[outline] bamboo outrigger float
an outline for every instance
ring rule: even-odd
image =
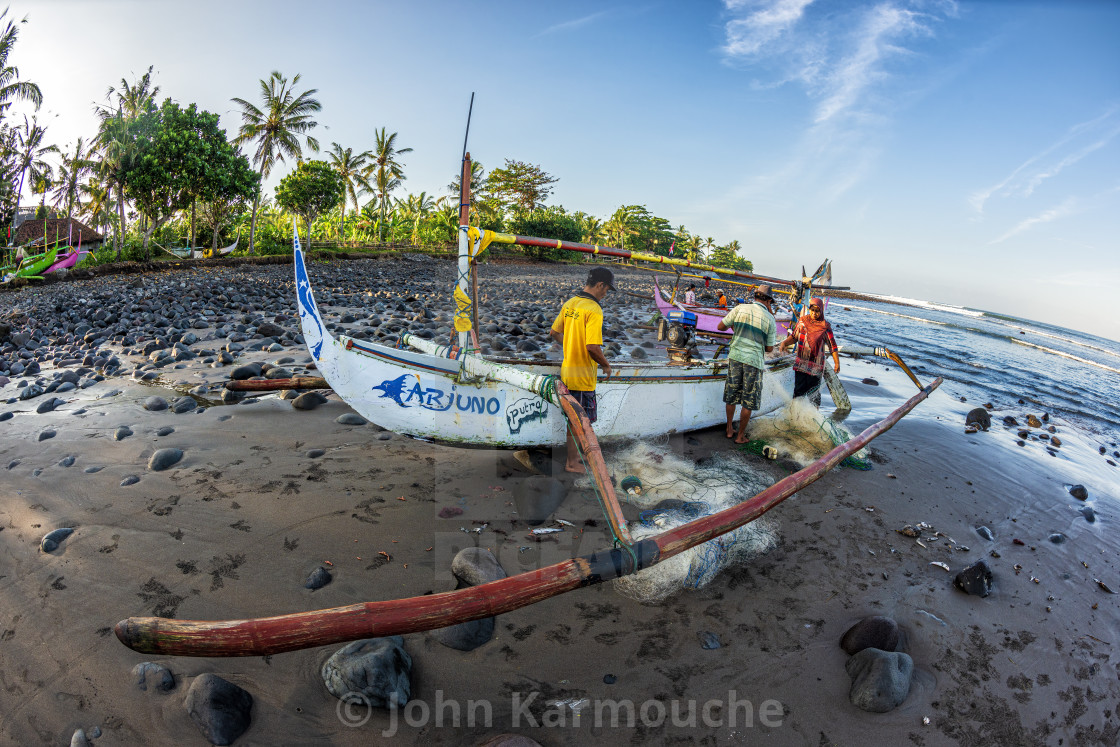
[[[123,645],[145,654],[195,656],[262,656],[345,642],[362,638],[406,634],[445,627],[509,612],[573,590],[630,575],[751,522],[809,484],[892,427],[943,382],[939,377],[886,417],[846,443],[841,444],[815,462],[742,503],[626,547],[602,551],[482,585],[406,599],[362,603],[330,609],[263,618],[209,622],[142,617],[125,619],[115,625],[114,632]]]

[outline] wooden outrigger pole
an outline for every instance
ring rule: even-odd
[[[628,259],[718,273],[760,282],[790,286],[795,286],[797,282],[699,263],[688,260],[640,252],[633,252],[618,248],[582,243],[486,231],[488,243],[495,242],[535,247],[559,249],[609,257]]]
[[[632,574],[751,522],[809,484],[893,426],[943,382],[939,377],[885,418],[800,471],[789,476],[745,502],[620,549],[614,549],[566,560],[540,569],[477,586],[406,599],[363,603],[330,609],[265,618],[208,622],[154,618],[130,618],[117,623],[113,631],[123,644],[143,654],[198,656],[262,656],[366,638],[419,632],[498,615],[580,588]]]

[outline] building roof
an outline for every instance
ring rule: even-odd
[[[72,237],[72,243],[76,246],[79,242],[79,237],[83,244],[95,243],[104,241],[104,236],[87,225],[75,218],[70,221],[64,218],[50,218],[46,219],[32,219],[24,222],[16,229],[12,244],[24,245],[36,239],[41,239],[46,232],[48,244],[53,244],[56,236],[61,241],[65,241],[68,235]]]

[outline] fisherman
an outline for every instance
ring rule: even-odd
[[[695,305],[696,301],[695,288],[696,288],[695,284],[690,284],[688,289],[685,294],[685,304]]]
[[[612,270],[604,267],[595,267],[590,270],[584,289],[564,304],[552,326],[550,336],[562,345],[563,353],[561,380],[582,407],[591,423],[597,421],[597,401],[596,397],[597,367],[602,368],[606,379],[611,376],[612,368],[602,350],[602,334],[603,318],[601,302],[608,292],[615,289]],[[567,430],[566,472],[585,473],[571,430]]]
[[[839,374],[840,366],[836,343],[830,323],[824,319],[824,303],[822,298],[815,297],[810,300],[808,313],[802,316],[779,347],[780,351],[784,352],[796,341],[796,357],[793,366],[795,371],[794,398],[807,395],[819,408],[820,402],[819,388],[824,367],[825,345],[831,352],[835,372]]]
[[[765,354],[773,351],[776,340],[776,322],[772,313],[771,287],[762,283],[754,290],[754,303],[737,305],[718,323],[717,328],[721,331],[732,329],[733,333],[729,354],[729,365],[723,398],[726,405],[726,437],[738,444],[746,443],[745,432],[752,413],[761,406],[763,372]],[[736,405],[742,406],[737,434],[733,426]]]
[[[721,289],[717,303],[717,307],[721,308],[726,309],[728,305],[728,299],[725,292]]]

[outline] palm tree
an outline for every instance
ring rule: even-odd
[[[625,250],[625,236],[636,234],[638,229],[636,223],[635,206],[621,206],[603,226],[603,230],[610,239],[616,242]]]
[[[0,116],[9,107],[12,101],[17,100],[31,101],[37,110],[42,104],[42,94],[38,86],[31,82],[19,80],[19,72],[17,67],[8,64],[8,58],[18,37],[19,29],[15,21],[9,19],[0,35]],[[8,7],[0,13],[0,22],[7,15]],[[26,18],[19,20],[19,24],[26,23]]]
[[[16,153],[18,160],[16,164],[16,172],[18,176],[18,184],[16,200],[17,210],[25,182],[25,178],[29,176],[33,184],[41,173],[51,174],[51,165],[42,159],[47,155],[60,153],[56,145],[43,145],[43,139],[47,128],[39,125],[35,117],[29,121],[25,114],[23,128],[16,128],[14,132]]]
[[[397,161],[397,157],[405,153],[412,152],[412,148],[396,148],[397,132],[389,134],[384,127],[375,133],[376,143],[373,156],[374,160],[370,167],[377,190],[380,207],[380,223],[384,223],[389,194],[401,184],[405,178],[403,174],[403,165]],[[379,223],[378,240],[382,239],[381,225]]]
[[[432,210],[437,208],[438,204],[443,198],[438,201],[435,200],[423,190],[419,195],[409,195],[398,204],[405,219],[411,219],[413,226],[411,237],[412,243],[418,243],[420,224]]]
[[[80,188],[85,178],[93,171],[93,162],[89,160],[89,153],[86,149],[83,138],[79,137],[72,155],[64,154],[62,160],[62,164],[59,169],[59,179],[56,184],[55,200],[53,205],[56,209],[64,204],[68,227],[68,236],[72,231],[72,222],[75,203],[78,202]]]
[[[94,165],[94,175],[107,188],[106,201],[111,200],[111,191],[116,190],[118,215],[117,238],[117,259],[120,259],[127,225],[125,215],[125,175],[136,157],[136,143],[139,132],[138,123],[141,117],[154,111],[156,107],[155,100],[161,88],[152,84],[153,65],[146,72],[131,84],[125,79],[121,79],[119,88],[111,86],[107,89],[106,97],[111,102],[107,105],[94,107],[99,120],[99,130],[91,148],[100,158]]]
[[[243,123],[233,144],[238,145],[247,141],[256,141],[257,147],[252,160],[258,165],[262,183],[277,163],[289,158],[302,159],[300,136],[304,136],[307,147],[317,153],[320,143],[308,133],[318,124],[311,116],[321,110],[321,103],[313,97],[318,89],[311,89],[298,94],[292,91],[302,76],[296,74],[290,82],[278,71],[273,71],[268,79],[259,80],[263,109],[241,98],[231,99],[240,106]],[[259,188],[253,204],[248,253],[254,254],[256,215],[260,200]]]
[[[329,163],[343,179],[345,193],[353,203],[355,213],[359,211],[358,192],[373,192],[374,188],[370,185],[366,176],[373,154],[368,150],[354,156],[352,147],[344,149],[337,143],[332,143],[332,149],[329,155]],[[342,224],[345,228],[346,199],[342,199]]]
[[[160,91],[160,87],[152,85],[152,74],[155,66],[150,66],[146,72],[131,85],[125,78],[120,79],[120,88],[110,86],[107,90],[106,97],[111,100],[115,97],[117,106],[127,119],[134,119],[153,110],[156,106],[156,98]],[[102,108],[98,110],[111,115],[113,110]]]

